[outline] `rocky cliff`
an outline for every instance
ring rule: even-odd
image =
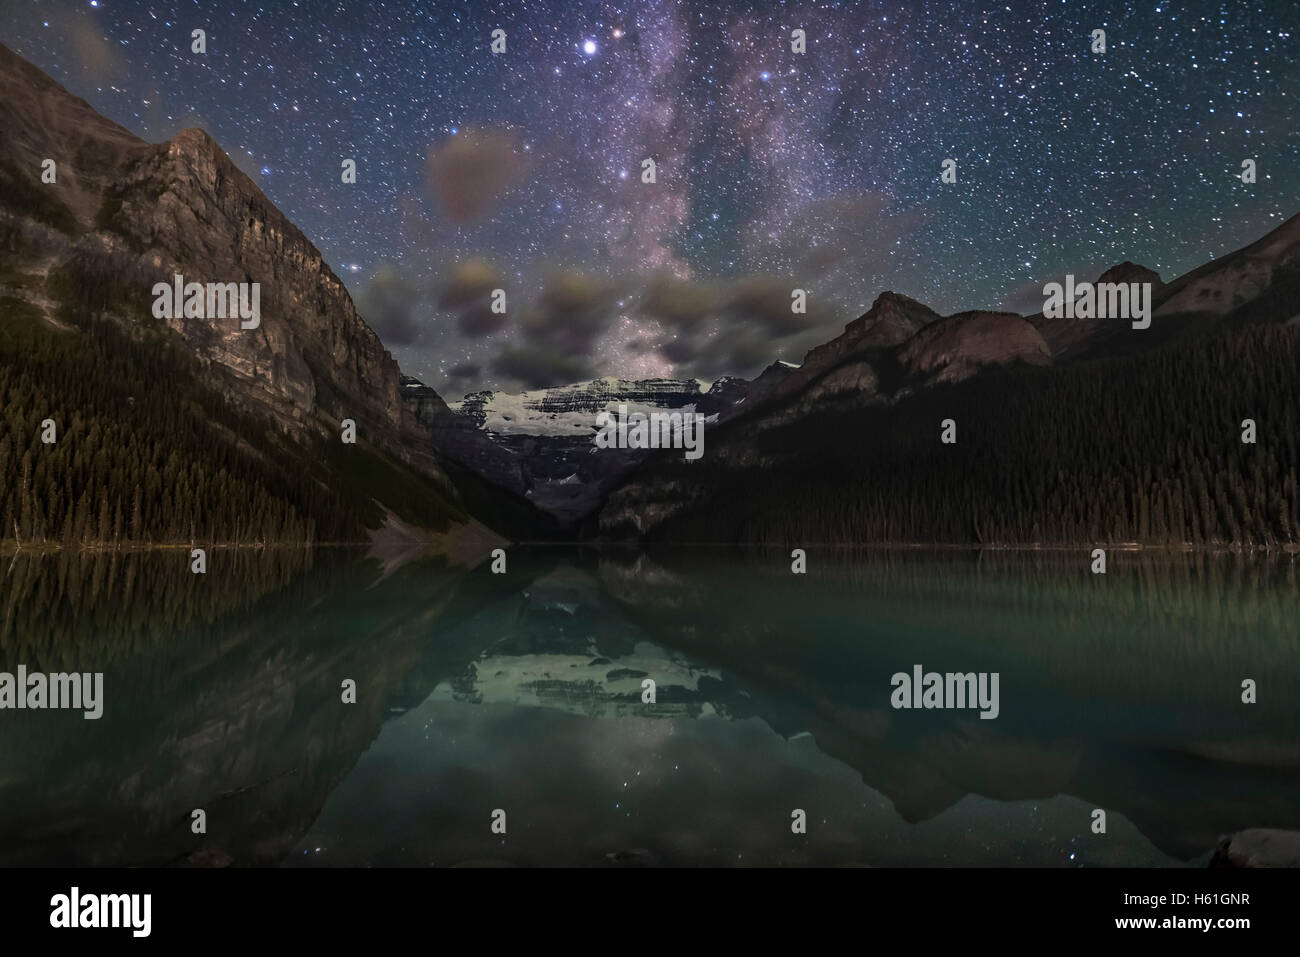
[[[1050,350],[1038,331],[1020,316],[1008,313],[974,311],[955,315],[932,323],[908,339],[898,355],[901,365],[924,385],[963,381],[988,366],[1007,365],[1020,362],[1032,365],[1047,365],[1051,360]]]
[[[181,274],[186,282],[247,282],[260,284],[260,326],[244,330],[237,319],[167,319],[212,374],[215,385],[247,408],[272,415],[283,427],[336,436],[339,419],[353,418],[366,438],[434,472],[432,459],[421,454],[415,418],[401,400],[398,367],[375,333],[360,319],[344,286],[313,245],[201,129],[185,130],[163,144],[148,144],[104,118],[6,48],[0,47],[0,122],[6,130],[0,157],[9,174],[70,210],[76,225],[66,234],[4,203],[10,242],[6,257],[15,270],[49,273],[65,266],[112,282],[116,309],[104,310],[123,322],[152,310],[154,284]],[[55,160],[56,182],[39,184],[42,160]]]
[[[170,380],[186,384],[175,400],[204,408],[192,428],[213,433],[192,443],[199,451],[175,466],[207,475],[219,468],[223,448],[231,442],[242,460],[232,474],[283,504],[267,508],[261,524],[280,529],[327,525],[321,519],[340,507],[358,509],[371,529],[391,510],[417,525],[436,528],[467,519],[457,488],[431,448],[418,403],[408,403],[397,363],[355,309],[347,290],[317,249],[201,129],[185,130],[161,145],[146,143],[93,110],[12,51],[0,45],[0,299],[10,333],[38,316],[34,334],[56,352],[69,344],[60,334],[112,325],[122,343],[139,343],[139,349],[114,345],[113,359],[131,369],[131,379],[154,377],[155,388],[176,391]],[[259,291],[258,322],[242,323],[238,313],[182,316],[179,302],[171,316],[156,310],[155,284],[172,285],[178,275],[184,284],[244,284]],[[33,506],[38,538],[60,525],[59,504],[33,485],[11,509]],[[140,534],[157,539],[151,529],[178,525],[174,496],[144,502]],[[156,434],[137,434],[143,449],[121,471],[151,469],[147,447],[166,448],[173,417],[162,409]],[[121,427],[128,434],[146,428],[106,401],[90,440]],[[11,422],[40,421],[46,413],[15,392]],[[338,456],[343,419],[355,421],[358,456]],[[131,488],[113,489],[101,507],[111,516],[117,506],[130,518]],[[311,489],[322,485],[351,503],[318,501]],[[116,386],[109,378],[89,384],[88,393],[107,396]],[[30,438],[23,426],[14,440],[21,453]],[[77,519],[70,533],[81,539],[85,522]],[[196,534],[204,532],[204,519],[194,515]],[[16,355],[34,346],[15,342]]]

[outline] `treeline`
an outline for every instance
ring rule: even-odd
[[[1097,542],[1258,546],[1300,543],[1300,491],[1297,487],[1297,446],[1300,441],[1300,327],[1252,326],[1228,334],[1190,338],[1143,354],[1055,368],[993,370],[964,383],[927,390],[893,405],[810,415],[758,437],[762,465],[735,469],[719,463],[718,447],[749,424],[741,417],[711,438],[715,453],[688,467],[661,456],[636,480],[647,487],[666,478],[682,491],[707,490],[648,536],[662,540],[760,543],[783,547],[820,543],[1079,544]],[[957,445],[940,444],[941,420],[957,421]],[[1257,444],[1242,443],[1244,419],[1256,422]]]
[[[49,288],[62,300],[59,329],[45,320],[37,306],[14,298],[0,298],[0,476],[0,537],[28,544],[140,543],[190,540],[227,543],[341,541],[364,540],[364,523],[312,466],[262,424],[236,412],[201,381],[197,361],[174,344],[166,332],[140,323],[133,336],[115,322],[87,320],[94,307],[111,306],[112,283],[67,270],[50,278]],[[42,443],[43,421],[53,420],[57,441]]]
[[[190,541],[241,543],[363,539],[362,523],[342,508],[341,497],[278,452],[264,427],[242,420],[200,383],[194,361],[163,340],[132,341],[110,321],[89,322],[65,331],[48,326],[35,306],[15,299],[0,299],[0,473],[6,480],[0,490],[0,535],[24,543],[55,543],[68,546],[84,543]],[[56,442],[42,442],[44,420],[54,422]]]
[[[65,546],[178,542],[260,544],[361,542],[385,520],[382,502],[409,523],[437,531],[468,518],[453,490],[362,441],[345,449],[307,432],[292,436],[236,407],[213,387],[196,357],[99,262],[78,260],[53,270],[42,285],[57,305],[53,323],[33,303],[0,294],[0,515],[0,541]],[[54,423],[56,442],[42,442],[46,419]]]

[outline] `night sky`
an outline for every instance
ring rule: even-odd
[[[751,376],[777,357],[799,362],[807,348],[832,337],[886,289],[914,296],[942,313],[977,307],[1038,311],[1044,282],[1095,274],[1125,259],[1155,268],[1165,280],[1254,240],[1300,210],[1300,5],[1282,0],[1117,3],[887,3],[557,2],[267,3],[4,0],[0,39],[110,118],[156,143],[189,126],[203,126],[321,250],[404,369],[453,397],[475,389],[549,386],[599,375]],[[790,289],[809,290],[808,315],[790,314]],[[487,310],[489,290],[506,289],[507,315]],[[357,184],[341,183],[341,160],[357,159]],[[192,29],[207,30],[207,54],[190,52]],[[1258,161],[1258,183],[1239,181],[1244,158]],[[940,183],[943,159],[957,160],[957,184]],[[807,53],[791,52],[790,30],[807,31]],[[657,161],[658,183],[640,182],[645,157]],[[1106,30],[1107,52],[1090,52],[1092,30]],[[489,51],[493,29],[506,30],[506,53]]]

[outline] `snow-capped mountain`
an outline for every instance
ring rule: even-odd
[[[654,450],[599,448],[593,443],[598,430],[597,417],[602,412],[617,413],[622,405],[628,414],[664,411],[704,415],[706,427],[737,413],[748,395],[746,380],[728,377],[709,383],[696,379],[682,380],[664,379],[628,380],[611,377],[546,389],[515,393],[480,391],[444,405],[433,392],[417,380],[405,376],[402,387],[408,403],[429,429],[436,449],[508,489],[526,496],[534,505],[564,521],[577,520],[598,506],[607,490]]]
[[[447,403],[453,411],[473,418],[478,426],[495,435],[518,434],[560,436],[580,434],[589,440],[595,429],[594,418],[599,412],[615,409],[621,404],[627,405],[629,411],[649,412],[666,409],[715,415],[720,410],[716,401],[709,401],[711,384],[696,380],[653,379],[636,381],[605,377],[592,381],[516,394],[488,391],[472,393],[459,402]]]

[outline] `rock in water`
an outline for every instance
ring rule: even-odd
[[[1214,867],[1246,868],[1271,867],[1300,867],[1300,831],[1263,828],[1252,828],[1221,838],[1209,866]]]

